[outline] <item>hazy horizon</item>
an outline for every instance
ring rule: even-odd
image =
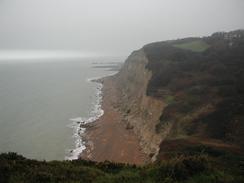
[[[104,55],[100,54],[92,53],[82,53],[81,51],[73,50],[0,50],[0,63],[17,62],[21,61],[22,62],[44,62],[58,60],[68,61],[72,59],[73,60],[77,60],[102,59],[106,58],[109,63],[113,58],[113,61],[120,62],[126,57],[121,56]]]
[[[44,0],[40,1],[36,0],[1,0],[0,5],[0,59],[13,58],[21,56],[20,52],[24,53],[27,58],[31,57],[35,53],[40,55],[37,57],[44,57],[48,55],[52,57],[73,56],[83,57],[90,56],[128,56],[133,50],[138,49],[147,43],[164,40],[174,39],[192,36],[206,36],[218,31],[228,31],[244,28],[244,0],[204,0],[187,0],[183,1],[175,0],[153,0],[149,1],[145,0],[122,1],[106,0],[101,1],[93,0]]]

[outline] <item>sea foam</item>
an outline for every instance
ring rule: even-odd
[[[67,126],[73,129],[73,137],[75,141],[75,147],[74,149],[70,149],[66,151],[67,156],[64,158],[67,160],[71,160],[78,159],[80,155],[86,148],[84,138],[84,134],[86,129],[81,127],[81,124],[85,124],[94,122],[96,120],[101,117],[104,113],[103,109],[102,108],[102,87],[103,87],[102,83],[97,83],[95,100],[93,106],[94,106],[89,115],[90,116],[86,118],[80,117],[69,119],[73,122]],[[88,77],[87,82],[92,82],[97,79],[99,79],[99,77],[95,78],[89,78]]]

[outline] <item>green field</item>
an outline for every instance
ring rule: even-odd
[[[188,43],[175,44],[172,46],[179,48],[187,50],[190,50],[196,52],[202,52],[206,50],[208,47],[209,49],[209,45],[203,41],[201,40],[195,40],[197,41],[186,42]]]

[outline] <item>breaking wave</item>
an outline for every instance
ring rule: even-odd
[[[80,155],[86,148],[84,138],[85,128],[81,127],[81,124],[85,124],[94,122],[96,120],[101,117],[104,113],[103,109],[102,108],[102,89],[103,85],[102,84],[97,82],[96,92],[95,101],[93,106],[94,106],[90,113],[88,118],[79,117],[71,119],[69,120],[73,122],[69,125],[67,126],[73,129],[73,137],[75,141],[75,148],[73,149],[67,150],[65,159],[67,160],[71,160],[78,159]],[[95,78],[91,78],[87,79],[87,82],[92,82],[96,79],[99,79],[99,77]]]

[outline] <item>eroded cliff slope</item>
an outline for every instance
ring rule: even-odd
[[[146,67],[148,60],[143,50],[142,49],[132,53],[128,58],[120,72],[115,76],[115,83],[120,95],[119,109],[123,113],[124,117],[124,122],[128,130],[132,130],[136,133],[140,140],[143,151],[149,156],[155,160],[155,156],[159,150],[159,145],[162,139],[162,134],[155,133],[155,127],[159,122],[159,118],[163,109],[165,105],[162,100],[158,100],[146,94],[148,83],[150,79],[152,74]]]
[[[121,70],[118,74],[114,76],[115,85],[119,92],[121,101],[117,107],[124,115],[126,128],[133,130],[139,137],[143,151],[155,160],[158,152],[163,153],[163,147],[167,141],[184,140],[184,144],[190,141],[196,144],[210,142],[209,144],[216,146],[221,146],[240,149],[243,147],[244,135],[244,120],[243,122],[244,107],[244,31],[239,30],[227,33],[216,33],[208,37],[202,38],[189,38],[178,40],[159,42],[146,45],[142,49],[135,51],[129,56]],[[231,143],[234,147],[226,145]]]

